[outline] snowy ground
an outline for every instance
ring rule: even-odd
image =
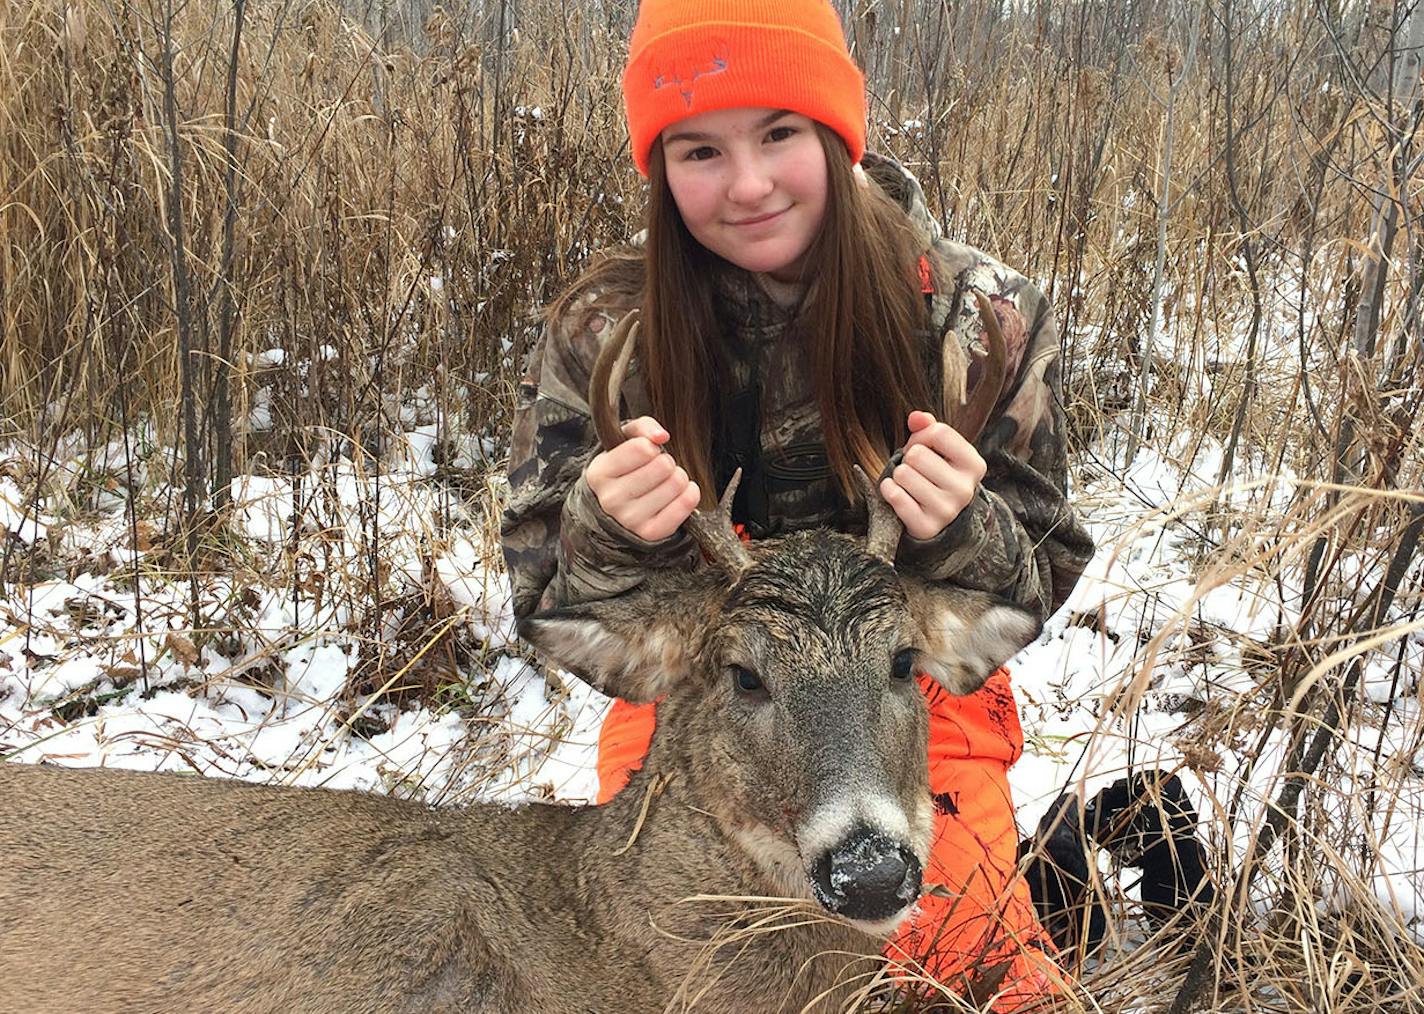
[[[555,687],[532,667],[514,640],[506,582],[497,564],[488,504],[469,507],[430,478],[429,441],[416,433],[408,465],[376,478],[343,464],[328,466],[320,481],[245,477],[234,482],[238,535],[251,566],[203,586],[204,622],[241,636],[193,638],[187,584],[167,583],[156,566],[134,586],[133,569],[159,541],[126,523],[116,496],[75,521],[45,502],[31,509],[15,481],[0,477],[0,517],[13,553],[41,558],[34,580],[4,587],[0,625],[0,754],[21,762],[184,770],[257,781],[395,792],[436,802],[543,797],[582,803],[594,793],[593,748],[607,701],[572,678]],[[1029,829],[1065,785],[1087,796],[1132,768],[1165,767],[1180,772],[1209,828],[1205,832],[1224,869],[1243,851],[1262,813],[1259,801],[1275,794],[1281,744],[1272,739],[1248,766],[1249,734],[1227,743],[1198,737],[1203,716],[1251,697],[1260,682],[1242,652],[1291,614],[1272,580],[1222,578],[1198,563],[1193,511],[1210,500],[1216,467],[1208,448],[1193,471],[1147,451],[1124,479],[1118,469],[1082,462],[1075,494],[1100,548],[1068,606],[1050,621],[1042,637],[1011,664],[1027,737],[1026,754],[1011,773],[1022,827]],[[1421,726],[1419,683],[1424,642],[1417,629],[1406,636],[1405,680],[1392,680],[1385,658],[1371,664],[1361,688],[1367,718],[1389,705],[1389,721],[1352,727],[1361,790],[1388,764],[1403,768],[1389,807],[1368,806],[1369,793],[1341,785],[1341,804],[1379,854],[1377,867],[1365,873],[1380,904],[1424,941],[1424,770],[1416,753]],[[353,695],[348,680],[374,649],[351,602],[319,587],[318,576],[357,571],[373,539],[391,566],[388,583],[409,589],[438,587],[447,608],[432,635],[455,629],[479,650],[458,694],[415,705],[386,703],[401,668],[375,694]],[[1223,806],[1245,777],[1247,804],[1229,835],[1223,829]],[[1245,487],[1237,495],[1272,502],[1290,493],[1286,482]],[[422,519],[445,517],[437,531]]]

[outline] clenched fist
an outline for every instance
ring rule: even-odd
[[[603,511],[636,536],[647,541],[658,541],[675,533],[700,502],[701,494],[697,485],[662,447],[670,436],[654,418],[644,416],[621,424],[626,440],[616,448],[598,453],[587,466],[585,476]]]
[[[938,421],[928,412],[916,411],[909,414],[908,425],[911,434],[905,446],[903,461],[880,485],[881,494],[903,523],[907,534],[921,540],[932,538],[950,524],[972,500],[986,472],[986,464],[974,446],[950,425]]]

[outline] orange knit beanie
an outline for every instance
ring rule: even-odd
[[[821,122],[842,136],[853,162],[859,162],[864,150],[866,114],[864,77],[849,55],[840,21],[829,0],[641,0],[622,83],[634,159],[641,173],[646,176],[652,145],[664,128],[686,117],[702,112],[744,106],[791,110]]]

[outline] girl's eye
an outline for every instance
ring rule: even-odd
[[[795,128],[788,126],[778,126],[771,129],[768,134],[768,139],[772,141],[779,141],[787,139],[794,135],[796,132]]]
[[[895,655],[892,665],[892,678],[897,681],[908,681],[914,673],[916,654],[913,649],[904,649]]]
[[[716,155],[716,150],[709,146],[704,145],[690,150],[684,156],[685,160],[692,161],[703,161],[711,158]]]
[[[761,679],[753,671],[741,666],[734,665],[729,668],[735,688],[741,694],[751,696],[766,695],[765,687]]]

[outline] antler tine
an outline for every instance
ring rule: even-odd
[[[741,476],[740,467],[734,473],[723,493],[717,508],[711,511],[695,510],[684,524],[688,532],[702,549],[711,564],[735,579],[752,565],[751,555],[737,533],[731,519],[731,507]]]
[[[945,416],[964,437],[973,443],[979,437],[1002,391],[1007,365],[1007,351],[1006,342],[997,315],[989,298],[977,290],[974,294],[988,339],[988,348],[982,377],[962,407],[954,403],[959,392],[952,389],[949,383],[944,384]]]
[[[877,486],[858,465],[853,465],[853,476],[865,499],[867,510],[867,525],[866,548],[871,555],[893,566],[898,544],[903,532],[903,525],[891,506],[882,497]]]
[[[631,309],[618,321],[611,335],[601,346],[592,372],[590,384],[590,409],[596,433],[604,450],[610,450],[624,442],[619,417],[619,402],[621,390],[636,342],[639,325],[638,309]]]

